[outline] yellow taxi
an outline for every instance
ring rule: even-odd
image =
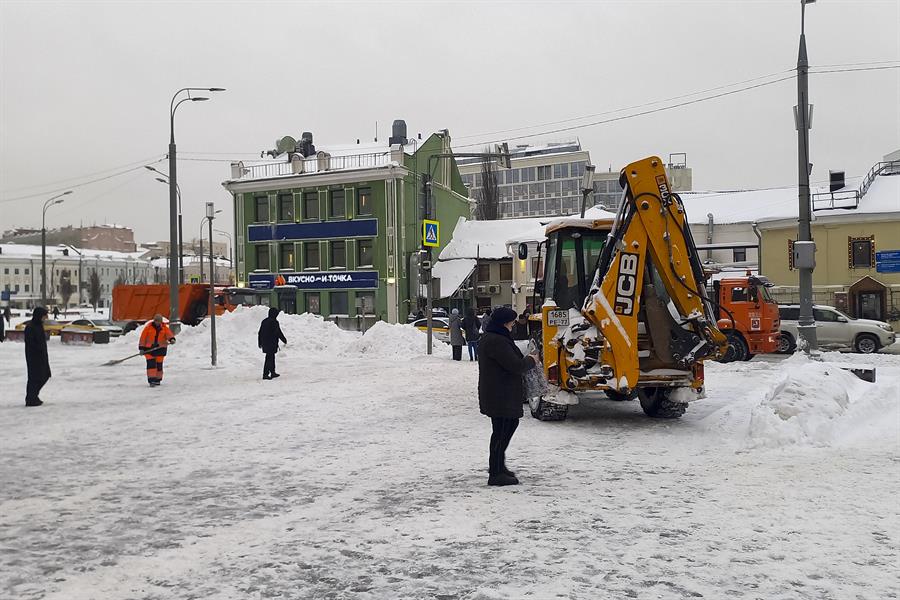
[[[448,319],[440,317],[432,317],[432,330],[434,338],[445,343],[450,343],[449,332],[449,323]],[[412,325],[421,331],[426,332],[427,330],[427,319],[423,318],[413,322]]]

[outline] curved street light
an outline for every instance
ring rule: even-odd
[[[178,222],[178,247],[177,252],[179,273],[178,278],[179,284],[184,284],[184,268],[183,259],[184,255],[183,244],[183,222],[182,201],[181,196],[180,187],[176,182],[176,193],[178,201],[178,212],[177,216]],[[156,177],[155,180],[167,185],[169,184],[169,179],[167,174],[150,165],[145,165],[144,168],[150,171],[161,175],[161,177]],[[170,249],[169,257],[172,253]]]
[[[174,118],[177,108],[184,102],[194,102],[210,100],[206,96],[191,96],[191,92],[199,91],[216,92],[223,92],[226,88],[216,87],[186,87],[180,89],[174,94],[170,103],[170,137],[168,157],[169,161],[169,179],[170,213],[169,217],[170,233],[170,258],[173,249],[179,246],[179,230],[177,214],[179,194],[177,184],[176,155],[176,147],[174,135]],[[170,323],[174,323],[179,320],[179,296],[176,282],[180,281],[178,263],[170,259],[169,274]],[[188,97],[178,100],[179,95],[186,92]]]
[[[41,291],[41,305],[46,307],[47,299],[46,250],[46,226],[45,228],[46,213],[50,206],[61,204],[65,200],[64,196],[71,194],[73,190],[69,190],[52,197],[45,201],[43,205],[42,216],[42,227],[41,231],[42,249],[42,257],[41,264],[42,268]]]

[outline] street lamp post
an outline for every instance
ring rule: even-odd
[[[587,198],[593,191],[593,182],[596,166],[588,164],[584,166],[584,171],[582,183],[582,203],[580,216],[584,219],[586,208]]]
[[[208,97],[191,96],[191,91],[204,91],[215,92],[224,91],[224,88],[212,87],[208,88],[186,87],[179,90],[174,94],[170,103],[170,139],[168,151],[169,165],[169,194],[170,258],[172,252],[171,248],[175,248],[178,243],[177,204],[178,197],[177,184],[176,149],[174,134],[174,117],[178,106],[187,101],[195,102],[208,100]],[[174,324],[179,318],[178,310],[179,302],[178,283],[179,279],[177,262],[169,259],[170,323]],[[187,92],[187,97],[176,101],[183,92]]]
[[[798,187],[799,205],[798,238],[794,245],[794,260],[799,272],[799,287],[800,305],[798,323],[798,333],[801,341],[800,345],[807,354],[816,352],[818,348],[816,327],[813,312],[812,278],[815,265],[815,246],[811,234],[811,213],[809,179],[811,167],[809,159],[809,135],[811,111],[812,107],[808,102],[808,61],[805,37],[805,5],[816,0],[801,0],[801,30],[797,66],[798,102],[795,108],[795,122],[798,133]]]
[[[41,293],[41,305],[46,307],[47,303],[47,281],[46,258],[46,228],[45,223],[46,217],[46,213],[49,207],[53,205],[62,203],[64,200],[64,196],[71,194],[73,190],[69,190],[60,194],[50,198],[44,203],[42,213],[42,227],[41,231],[42,251],[41,268],[42,266]]]
[[[183,259],[184,255],[183,240],[183,218],[182,201],[180,187],[176,182],[176,191],[178,202],[178,260],[179,276],[178,278],[179,284],[184,284],[184,266]],[[162,176],[154,179],[159,182],[169,185],[169,180],[168,175],[149,165],[145,165],[145,168]]]
[[[220,230],[214,230],[215,232],[227,238],[229,246],[229,250],[228,254],[230,266],[230,271],[234,269],[234,261],[232,256],[234,248],[231,235],[227,232]],[[229,272],[229,277],[233,276]]]
[[[215,217],[216,211],[212,202],[206,202],[206,217],[209,227],[209,239],[210,243],[209,260],[210,277],[209,290],[209,308],[211,340],[211,364],[214,368],[217,363],[216,328],[215,313],[215,295],[214,290],[215,280],[214,255],[212,239],[213,231],[213,221]]]

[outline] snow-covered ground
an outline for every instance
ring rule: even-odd
[[[565,423],[542,423],[525,416],[509,450],[508,462],[523,484],[509,489],[486,487],[488,420],[477,413],[477,366],[449,361],[449,348],[439,344],[435,357],[423,357],[424,335],[408,326],[379,325],[362,337],[307,315],[280,318],[290,343],[277,357],[281,379],[263,382],[255,335],[263,309],[243,309],[219,320],[219,368],[209,368],[207,325],[184,331],[168,359],[162,388],[148,388],[139,358],[111,368],[99,364],[132,353],[137,339],[132,333],[107,346],[77,347],[49,343],[54,376],[42,394],[45,407],[25,409],[23,346],[0,343],[0,597],[20,599],[283,598],[755,598],[897,598],[900,527],[897,499],[900,487],[900,356],[828,354],[828,361],[876,364],[879,381],[874,385],[798,356],[782,361],[707,365],[708,398],[693,404],[678,422],[646,419],[636,403],[589,402],[572,408]]]

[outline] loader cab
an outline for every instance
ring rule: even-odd
[[[610,227],[599,228],[580,226],[561,226],[555,229],[550,226],[547,235],[548,239],[545,263],[542,300],[552,299],[559,309],[581,309],[590,290],[592,281],[601,252],[606,242]]]

